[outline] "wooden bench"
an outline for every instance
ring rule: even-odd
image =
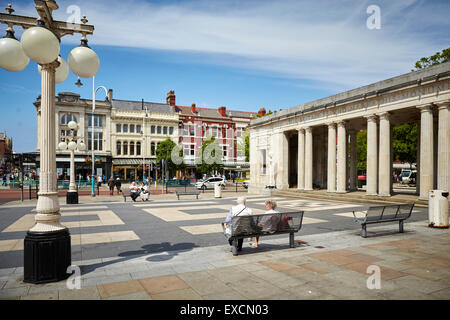
[[[362,227],[361,236],[365,238],[367,237],[367,232],[366,228],[367,224],[373,224],[386,222],[390,222],[399,221],[399,232],[402,233],[403,231],[403,222],[410,217],[414,206],[414,203],[410,204],[391,205],[383,206],[372,206],[368,208],[363,217],[357,217],[353,210],[354,221],[358,222]]]
[[[294,246],[294,233],[300,231],[302,224],[304,211],[297,211],[295,212],[291,212],[267,214],[242,216],[234,216],[229,226],[227,226],[223,221],[222,226],[224,234],[228,241],[232,240],[232,251],[233,255],[238,255],[238,240],[243,238],[267,236],[289,233],[289,244],[292,249]]]
[[[198,197],[200,193],[200,191],[195,190],[193,191],[175,191],[178,199],[179,200],[180,195],[196,195],[196,199],[198,200]]]

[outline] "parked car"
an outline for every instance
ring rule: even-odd
[[[246,189],[248,189],[249,184],[250,180],[244,180],[242,183],[243,187]]]
[[[211,177],[204,180],[198,181],[195,186],[196,186],[197,189],[205,190],[208,189],[214,189],[214,185],[217,183],[219,183],[223,189],[225,186],[225,182],[224,178],[220,177]]]
[[[416,182],[417,171],[416,170],[402,169],[401,176],[401,184],[415,184]]]

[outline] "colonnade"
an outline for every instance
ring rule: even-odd
[[[420,112],[419,147],[417,163],[418,165],[419,199],[428,199],[428,191],[434,189],[449,190],[450,186],[450,101],[439,103],[427,104],[416,106]],[[367,124],[367,153],[366,176],[366,195],[371,196],[390,197],[392,193],[393,174],[392,169],[393,158],[392,143],[392,112],[381,112],[364,116]],[[357,131],[350,126],[351,119],[327,122],[328,132],[327,146],[323,151],[327,150],[327,191],[331,193],[344,193],[348,191],[357,189],[357,146],[356,139]],[[313,190],[313,126],[298,127],[298,178],[297,189],[306,191]]]

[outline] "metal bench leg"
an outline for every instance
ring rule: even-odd
[[[235,256],[239,255],[238,254],[238,241],[236,238],[234,241],[233,239],[232,246],[232,254]]]
[[[400,220],[399,223],[399,232],[402,233],[404,232],[403,225],[404,220]]]
[[[289,242],[290,248],[294,248],[295,247],[294,240],[294,233],[290,233],[289,236]]]
[[[367,233],[366,226],[364,223],[362,226],[361,236],[364,238],[368,237],[367,236]]]

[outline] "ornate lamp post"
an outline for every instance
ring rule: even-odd
[[[68,277],[67,268],[71,263],[71,253],[70,234],[68,229],[60,223],[60,219],[57,184],[56,162],[55,115],[55,82],[64,81],[64,72],[57,72],[65,66],[59,56],[60,50],[60,38],[66,35],[77,33],[82,35],[81,45],[71,51],[68,58],[69,68],[80,77],[93,77],[99,69],[99,60],[95,52],[88,48],[86,35],[92,35],[95,28],[91,25],[86,25],[87,19],[82,19],[83,24],[75,24],[52,20],[52,12],[60,7],[52,0],[34,0],[36,10],[40,18],[15,15],[11,5],[6,8],[8,14],[0,13],[0,23],[8,25],[6,37],[0,40],[0,67],[15,72],[25,69],[30,59],[40,64],[41,78],[41,121],[39,126],[40,130],[40,190],[36,209],[35,224],[27,233],[24,242],[24,282],[35,283],[41,283],[59,281]],[[25,29],[20,42],[14,38],[13,26],[20,26]]]
[[[75,172],[74,155],[76,150],[81,151],[86,150],[86,146],[83,141],[77,143],[77,139],[78,141],[84,138],[77,136],[75,132],[79,130],[79,125],[75,121],[71,121],[67,124],[71,130],[71,137],[65,142],[59,142],[58,148],[63,151],[68,149],[70,152],[70,179],[69,190],[66,195],[66,204],[78,204],[78,194],[75,182]]]
[[[144,101],[142,98],[142,105],[145,109],[146,113],[145,112],[145,117],[143,117],[142,131],[143,141],[142,145],[141,150],[143,157],[143,181],[145,184],[145,171],[146,167],[145,160],[145,149],[146,151],[145,144],[145,120],[148,116],[148,111],[147,106],[144,105]],[[150,177],[150,173],[149,171],[149,175]]]

